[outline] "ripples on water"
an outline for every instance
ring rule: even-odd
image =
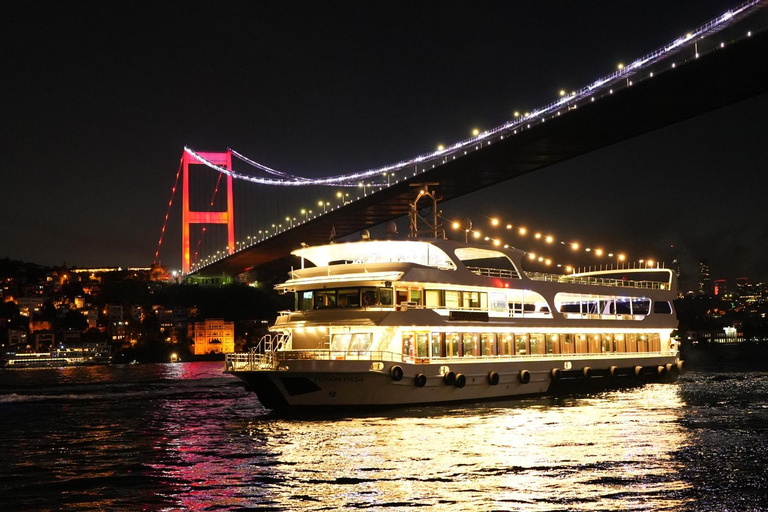
[[[230,376],[220,374],[223,363],[186,363],[171,365],[116,366],[0,372],[0,482],[0,494],[7,509],[181,509],[214,510],[248,508],[283,510],[415,508],[494,510],[761,510],[768,506],[766,427],[768,423],[768,373],[741,368],[719,373],[707,368],[686,374],[677,385],[651,385],[637,389],[593,395],[460,406],[417,407],[372,414],[281,417],[268,412]]]

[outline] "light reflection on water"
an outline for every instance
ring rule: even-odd
[[[673,477],[678,465],[672,456],[686,441],[686,435],[677,422],[682,405],[676,386],[649,386],[642,389],[590,398],[506,403],[457,408],[434,407],[408,410],[392,415],[343,419],[318,427],[317,422],[279,419],[249,422],[249,435],[257,446],[275,446],[273,477],[293,485],[273,485],[263,490],[265,496],[285,506],[295,503],[295,494],[325,502],[331,496],[341,507],[381,506],[399,504],[438,506],[452,504],[479,509],[571,510],[577,508],[588,511],[645,506],[659,498],[653,509],[678,509],[682,501],[670,496],[670,492],[687,486]]]
[[[74,508],[122,510],[270,508],[276,510],[366,508],[416,508],[496,510],[759,510],[765,503],[768,449],[763,438],[768,426],[768,373],[740,373],[736,377],[691,373],[675,385],[660,385],[596,395],[452,406],[417,407],[376,413],[285,417],[268,413],[228,375],[222,375],[220,362],[24,372],[0,372],[0,458],[12,463],[0,466],[0,493],[9,509]]]

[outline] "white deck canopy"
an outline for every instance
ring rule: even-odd
[[[373,263],[392,262],[413,263],[441,269],[456,269],[456,265],[444,251],[431,243],[423,241],[407,241],[388,240],[384,241],[375,241],[340,243],[311,247],[306,247],[293,251],[292,254],[308,260],[318,267],[328,266],[337,262],[344,263]]]

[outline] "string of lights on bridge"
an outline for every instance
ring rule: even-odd
[[[336,191],[338,205],[330,201],[320,200],[317,205],[323,209],[323,214],[340,207],[349,201],[358,200],[368,195],[368,189],[381,188],[396,184],[408,176],[397,177],[396,173],[406,171],[415,176],[488,145],[531,128],[537,123],[543,123],[569,111],[588,104],[619,89],[633,86],[634,82],[654,78],[654,71],[642,76],[641,71],[682,50],[686,44],[693,44],[695,51],[693,58],[698,59],[701,54],[697,44],[706,36],[722,29],[760,5],[762,0],[748,0],[695,29],[627,65],[619,64],[616,70],[584,87],[570,93],[563,89],[559,90],[557,100],[534,110],[523,112],[515,111],[510,121],[489,130],[472,129],[471,137],[447,146],[440,144],[435,150],[392,164],[363,171],[320,178],[309,178],[277,170],[255,161],[232,149],[231,154],[241,161],[275,178],[258,177],[234,171],[212,163],[187,146],[183,150],[203,165],[236,179],[269,186],[332,186],[346,188],[357,187],[363,192],[354,198],[349,192]],[[280,221],[271,224],[272,230],[264,229],[231,247],[227,247],[195,263],[194,268],[198,269],[223,258],[234,251],[243,249],[310,220],[318,215],[308,208],[301,208],[299,219],[287,215],[284,227]],[[617,257],[617,262],[622,264],[624,254],[605,251],[588,247],[583,248],[575,242],[557,241],[562,245],[570,245],[574,251],[592,252],[596,256]],[[536,259],[546,265],[554,264],[551,258],[528,252],[529,258]],[[719,42],[710,51],[725,48],[725,42]],[[571,265],[555,264],[569,272],[574,269]],[[639,264],[652,265],[654,260],[639,260]],[[545,243],[554,243],[554,238],[542,236]],[[675,69],[678,61],[663,69]],[[497,239],[488,237],[487,241],[497,244]],[[517,227],[519,234],[525,234],[524,228]],[[174,193],[178,183],[178,176],[173,188]],[[164,224],[159,243],[166,228]],[[752,33],[748,31],[745,37],[751,37]],[[679,63],[688,61],[684,57]]]
[[[576,265],[555,262],[552,256],[530,251],[525,251],[526,256],[533,261],[537,261],[545,266],[553,266],[561,269],[567,273],[575,273],[581,270],[602,270],[610,268],[658,268],[660,264],[655,258],[642,259],[635,261],[630,261],[626,253],[617,251],[612,252],[599,247],[586,246],[574,240],[562,240],[552,235],[529,229],[521,225],[505,222],[496,217],[492,217],[487,220],[492,229],[501,230],[506,229],[507,234],[522,237],[529,237],[553,251],[559,246],[567,249],[573,254],[573,258],[590,254],[599,260],[596,265],[589,265],[584,268],[578,269]],[[465,221],[451,221],[451,228],[455,231],[464,231],[467,238],[471,234],[474,239],[481,239],[490,243],[494,246],[508,249],[513,246],[503,240],[501,236],[492,233],[486,234],[467,225]]]
[[[201,163],[221,173],[231,175],[235,178],[259,184],[278,186],[332,185],[343,186],[358,186],[360,181],[411,168],[417,173],[420,164],[447,163],[449,156],[452,160],[473,147],[480,149],[483,143],[489,144],[493,136],[513,135],[532,126],[531,121],[545,122],[548,114],[552,117],[560,116],[564,107],[566,112],[572,108],[581,100],[595,101],[595,94],[602,91],[612,95],[615,88],[632,86],[633,82],[630,77],[643,69],[680,50],[687,43],[694,43],[731,22],[760,4],[762,0],[749,0],[729,10],[697,28],[626,65],[619,64],[616,70],[584,87],[570,93],[561,89],[557,100],[537,109],[522,113],[515,111],[511,120],[497,127],[483,131],[474,128],[471,138],[465,139],[448,146],[438,145],[437,149],[393,164],[364,171],[321,178],[308,178],[273,169],[255,161],[230,148],[233,156],[254,167],[280,179],[263,178],[240,173],[213,164],[186,146],[186,151]],[[726,45],[722,41],[717,47],[721,49]],[[696,46],[695,58],[701,56]],[[654,77],[652,73],[639,79]],[[428,167],[422,167],[421,172],[425,171]],[[670,66],[675,69],[676,62]]]

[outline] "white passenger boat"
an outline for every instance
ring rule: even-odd
[[[623,269],[562,275],[523,272],[523,250],[504,249],[441,239],[436,216],[433,238],[369,240],[301,248],[292,253],[302,259],[302,269],[291,271],[290,278],[276,289],[295,294],[295,310],[281,313],[271,331],[250,353],[227,354],[226,371],[241,378],[266,408],[403,405],[488,400],[641,384],[650,381],[674,381],[684,367],[671,332],[678,326],[673,305],[676,276],[668,269]],[[411,222],[414,227],[419,219],[414,203]]]

